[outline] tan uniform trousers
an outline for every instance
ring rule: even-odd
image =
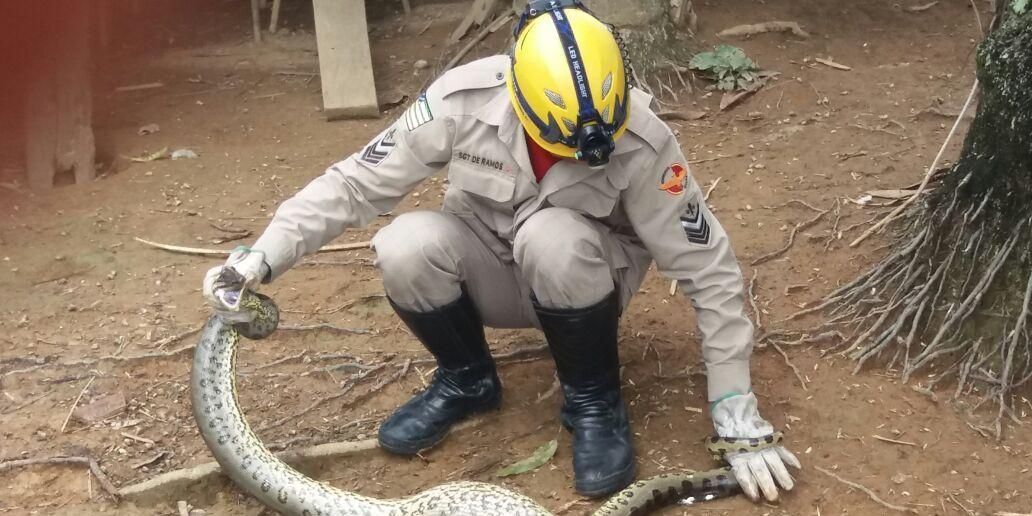
[[[373,240],[376,257],[375,265],[381,270],[386,293],[400,307],[414,311],[426,312],[456,301],[464,285],[479,311],[485,325],[497,328],[518,328],[539,327],[531,302],[532,293],[541,305],[550,308],[583,308],[597,303],[618,287],[623,308],[642,283],[651,261],[646,251],[623,236],[612,233],[607,226],[567,208],[545,208],[529,217],[516,233],[510,252],[499,252],[499,241],[490,242],[480,235],[492,234],[478,220],[445,212],[421,211],[403,214],[376,234]],[[470,225],[482,225],[476,231]]]

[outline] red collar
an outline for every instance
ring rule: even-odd
[[[525,131],[524,134],[527,145],[528,153],[534,174],[539,184],[554,164],[564,159],[549,152],[536,143]]]

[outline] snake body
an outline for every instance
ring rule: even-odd
[[[253,339],[265,338],[275,330],[279,317],[275,304],[267,297],[244,291],[240,306],[255,315],[251,323],[231,323],[216,315],[207,320],[195,353],[191,374],[191,393],[194,415],[203,438],[223,470],[239,487],[279,513],[295,516],[551,516],[550,512],[526,496],[495,485],[478,482],[456,482],[439,485],[404,499],[377,499],[338,489],[305,476],[280,460],[266,448],[247,423],[237,402],[235,383],[235,366],[237,347],[241,335]],[[730,496],[738,491],[738,484],[727,469],[717,469],[694,474],[665,474],[637,482],[612,497],[594,512],[592,516],[633,516],[645,514],[661,506],[676,502],[689,503]],[[712,453],[758,449],[771,444],[760,441],[711,439],[707,444]]]

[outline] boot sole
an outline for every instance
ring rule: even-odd
[[[501,396],[499,395],[496,399],[483,407],[472,410],[466,415],[456,420],[448,427],[439,433],[417,441],[397,441],[385,440],[383,436],[378,435],[378,443],[380,448],[391,453],[408,456],[412,456],[417,454],[422,451],[435,446],[445,439],[454,425],[466,419],[471,416],[499,409],[501,404]]]
[[[575,489],[577,493],[583,496],[591,498],[598,498],[613,494],[623,489],[629,485],[634,481],[636,474],[636,467],[633,462],[626,470],[618,473],[606,479],[590,482],[575,482]]]

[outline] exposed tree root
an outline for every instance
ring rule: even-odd
[[[1032,296],[1032,273],[1027,266],[1032,234],[1032,216],[1012,222],[1010,228],[987,222],[985,205],[993,193],[990,189],[981,200],[959,213],[958,196],[929,215],[919,214],[913,217],[911,237],[900,250],[883,259],[875,268],[828,296],[819,306],[799,312],[803,314],[831,308],[829,313],[853,332],[838,353],[856,360],[855,373],[875,357],[889,358],[888,367],[899,368],[903,382],[909,382],[919,370],[934,370],[925,388],[932,389],[945,380],[956,382],[952,400],[977,390],[976,383],[990,389],[983,401],[996,401],[998,412],[993,426],[997,439],[1002,435],[1002,423],[1008,412],[1012,390],[1032,379],[1032,340],[1029,335],[1028,318]],[[978,311],[991,308],[1003,311],[1006,317],[987,321]],[[1023,296],[1015,296],[1014,273],[1023,274]]]
[[[834,349],[856,361],[856,371],[877,359],[899,373],[905,383],[921,374],[923,384],[912,387],[936,400],[934,391],[951,384],[949,400],[963,398],[970,414],[984,415],[980,407],[991,407],[990,425],[968,424],[981,435],[1002,438],[1005,419],[1020,423],[1014,409],[1016,390],[1032,380],[1032,333],[1029,322],[1032,299],[1032,102],[1025,92],[1032,77],[1032,12],[1011,17],[985,39],[977,51],[977,74],[982,96],[959,159],[927,195],[912,197],[864,234],[871,234],[895,220],[904,222],[893,250],[867,273],[832,293],[818,305],[789,316],[789,320],[824,310],[850,337]],[[936,168],[934,162],[918,190],[926,191]],[[971,105],[974,89],[965,104]]]
[[[912,508],[900,506],[886,502],[879,497],[870,489],[858,483],[847,480],[836,474],[819,466],[815,466],[815,469],[832,478],[850,487],[858,490],[866,494],[875,502],[882,506],[895,511],[917,514],[919,512]]]
[[[0,472],[12,469],[38,465],[58,465],[69,464],[85,466],[89,469],[91,473],[98,481],[102,489],[115,499],[119,499],[121,495],[118,490],[110,481],[95,459],[91,457],[77,456],[58,456],[56,457],[20,459],[0,462]]]

